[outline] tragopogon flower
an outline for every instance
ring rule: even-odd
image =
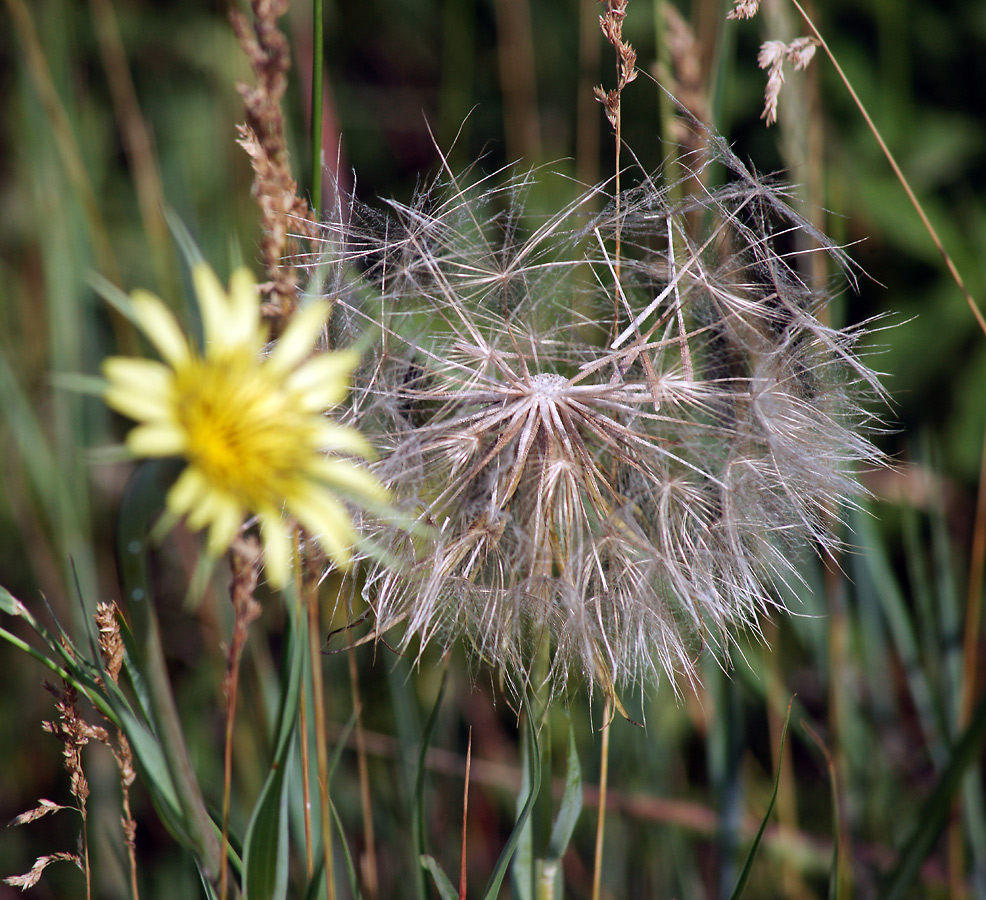
[[[343,499],[383,502],[387,494],[377,478],[339,453],[370,458],[372,448],[358,431],[330,421],[322,413],[345,398],[350,375],[360,360],[354,351],[311,353],[328,311],[325,303],[312,304],[298,313],[268,355],[264,355],[266,333],[261,324],[258,296],[252,275],[243,267],[232,274],[228,295],[209,266],[199,263],[192,271],[204,328],[205,346],[201,353],[190,344],[172,315],[157,297],[139,290],[132,295],[133,315],[164,361],[116,357],[105,360],[103,371],[109,383],[104,395],[107,405],[140,423],[127,435],[127,446],[137,457],[183,457],[188,464],[167,497],[168,511],[195,530],[208,527],[207,552],[216,557],[228,549],[249,512],[258,516],[268,578],[273,587],[284,587],[290,575],[293,531],[285,516],[292,516],[311,533],[336,565],[347,566],[357,536]]]
[[[859,490],[851,470],[880,456],[861,431],[860,394],[880,391],[875,377],[853,352],[860,331],[834,331],[817,318],[828,296],[809,289],[798,274],[799,238],[817,239],[839,263],[844,257],[720,144],[720,158],[733,172],[732,182],[716,193],[677,201],[650,180],[599,216],[581,213],[600,193],[589,193],[560,214],[524,229],[519,180],[500,190],[464,191],[455,182],[363,229],[360,244],[347,224],[348,256],[359,255],[378,298],[341,301],[356,332],[365,325],[381,332],[378,353],[355,379],[353,421],[383,449],[375,470],[409,512],[438,533],[437,546],[417,557],[412,541],[396,533],[393,542],[409,561],[399,569],[374,568],[364,583],[382,630],[404,621],[406,640],[465,640],[520,688],[535,674],[560,689],[574,675],[611,688],[651,680],[661,673],[693,679],[701,645],[729,646],[733,626],[755,626],[760,613],[783,604],[778,588],[797,578],[796,563],[804,548],[835,549],[830,516]],[[613,252],[617,232],[623,247],[618,261]]]

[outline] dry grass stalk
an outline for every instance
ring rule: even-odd
[[[765,92],[765,106],[761,116],[768,126],[777,121],[777,108],[780,91],[784,81],[783,66],[785,62],[791,63],[796,70],[803,70],[811,62],[818,44],[813,37],[799,37],[787,44],[778,40],[767,41],[762,44],[758,56],[759,67],[768,71],[768,80]]]
[[[77,807],[63,806],[42,798],[36,807],[18,816],[13,824],[26,824],[63,809],[76,809],[82,818],[81,854],[59,853],[39,857],[30,871],[24,875],[6,879],[6,883],[25,889],[36,885],[47,865],[57,861],[73,861],[86,874],[87,896],[91,896],[91,875],[88,858],[87,803],[90,791],[82,764],[82,750],[92,739],[107,746],[112,753],[120,772],[122,799],[121,823],[130,861],[131,897],[138,899],[135,843],[136,825],[130,806],[129,789],[136,777],[130,745],[123,732],[118,730],[115,745],[106,729],[86,722],[78,712],[78,691],[65,681],[62,691],[47,682],[45,688],[55,696],[59,720],[43,722],[43,729],[62,740],[64,765],[70,776],[70,789],[77,802]],[[117,618],[119,611],[114,604],[100,602],[94,615],[98,630],[100,654],[107,676],[117,684],[124,659],[124,647]]]
[[[602,103],[608,120],[613,128],[615,137],[615,187],[617,228],[614,237],[614,258],[613,273],[616,284],[614,296],[614,325],[619,316],[620,294],[620,283],[621,233],[619,224],[620,218],[622,128],[621,123],[621,97],[624,88],[637,77],[636,62],[636,50],[621,38],[628,0],[605,0],[605,13],[599,17],[600,27],[604,36],[616,51],[617,77],[617,87],[606,91],[601,85],[594,88],[595,97]]]
[[[89,785],[83,770],[81,754],[82,748],[93,740],[109,745],[109,738],[105,729],[88,724],[78,712],[78,692],[66,681],[61,690],[46,681],[45,687],[56,699],[56,709],[60,715],[58,721],[44,721],[42,728],[62,741],[64,766],[70,777],[70,790],[77,803],[76,809],[82,819],[81,854],[61,852],[42,856],[37,859],[29,872],[23,875],[5,878],[4,882],[24,890],[37,884],[46,867],[56,861],[73,861],[84,873],[86,881],[86,896],[91,898],[91,873],[88,856],[87,801],[89,795]],[[15,820],[13,824],[24,824],[35,821],[50,813],[69,808],[41,799],[37,807],[24,813]]]
[[[619,137],[620,127],[620,100],[623,89],[637,77],[636,62],[636,52],[630,44],[622,40],[622,28],[625,17],[628,0],[606,0],[606,9],[603,15],[599,17],[600,27],[605,38],[615,48],[617,55],[617,87],[608,91],[598,85],[594,90],[596,97],[603,105],[608,119]]]
[[[137,875],[136,846],[136,822],[133,816],[130,803],[130,788],[136,778],[131,747],[124,731],[117,729],[116,746],[109,745],[120,773],[122,804],[121,823],[127,848],[130,869],[132,900],[139,898]],[[118,619],[119,611],[114,603],[99,603],[94,617],[98,628],[100,654],[108,676],[114,683],[118,683],[124,660],[124,647]]]
[[[288,10],[289,0],[251,0],[254,19],[252,25],[244,15],[235,10],[230,13],[233,28],[257,78],[257,86],[253,88],[241,83],[237,86],[244,100],[247,124],[238,126],[239,142],[250,157],[254,172],[254,192],[261,210],[263,231],[260,248],[269,281],[260,288],[270,304],[265,311],[276,316],[289,317],[297,304],[298,277],[296,267],[284,263],[285,258],[294,254],[293,238],[297,233],[306,238],[314,235],[314,217],[306,201],[297,196],[298,185],[291,175],[281,102],[286,87],[290,56],[287,40],[277,26],[277,20]]]
[[[22,875],[5,878],[4,882],[23,891],[36,885],[47,866],[54,862],[63,861],[74,862],[81,870],[83,867],[82,860],[77,854],[62,852],[42,856],[37,859],[29,872]]]

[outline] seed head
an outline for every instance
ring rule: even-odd
[[[357,210],[345,228],[327,228],[325,239],[341,270],[359,268],[356,284],[337,293],[335,325],[351,340],[366,331],[379,334],[375,353],[355,376],[350,418],[381,452],[374,471],[404,510],[438,535],[426,547],[405,531],[379,537],[403,563],[398,566],[371,565],[362,586],[382,632],[403,621],[405,643],[465,640],[480,659],[501,667],[512,686],[520,690],[533,676],[557,689],[583,679],[609,690],[669,675],[673,682],[693,680],[703,645],[725,650],[737,625],[756,628],[759,615],[781,605],[780,588],[797,577],[796,560],[805,549],[833,551],[832,514],[859,490],[852,469],[880,457],[859,427],[867,422],[858,398],[880,390],[875,377],[853,352],[861,332],[829,329],[817,317],[828,296],[811,291],[799,277],[791,236],[807,230],[841,263],[846,256],[789,208],[780,193],[747,171],[725,147],[712,140],[733,178],[720,192],[678,202],[650,179],[594,215],[604,189],[590,190],[558,214],[541,220],[525,216],[522,198],[532,176],[515,177],[503,188],[438,184],[411,205],[392,203],[386,216]],[[618,228],[624,247],[618,268],[608,249]]]

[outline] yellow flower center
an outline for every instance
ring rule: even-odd
[[[301,396],[285,388],[282,375],[272,373],[248,351],[195,360],[176,373],[176,417],[188,437],[187,457],[214,487],[227,493],[245,507],[258,511],[277,509],[295,492],[299,477],[317,449],[313,417],[304,407]]]

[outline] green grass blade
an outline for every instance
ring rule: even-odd
[[[560,860],[569,845],[576,824],[582,810],[583,796],[580,765],[575,740],[574,726],[570,722],[569,735],[569,748],[565,789],[559,811],[552,828],[548,848],[548,859]]]
[[[283,900],[287,895],[288,875],[289,820],[288,811],[288,775],[289,754],[293,743],[290,737],[280,743],[282,754],[275,757],[270,772],[254,808],[246,834],[243,857],[244,895],[252,900]]]
[[[789,703],[782,732],[778,754],[778,763],[773,788],[768,806],[759,827],[735,888],[729,900],[739,900],[747,885],[758,850],[777,796],[779,787],[784,747],[790,720],[791,704]]]
[[[425,816],[423,799],[427,752],[436,726],[441,705],[447,685],[448,667],[446,666],[435,702],[424,729],[418,758],[412,806],[412,840],[416,860],[420,860],[426,856],[425,839]],[[415,874],[416,896],[421,900],[426,900],[427,895],[423,870],[417,864],[414,868]]]
[[[509,868],[515,850],[539,794],[541,781],[541,760],[535,728],[530,715],[526,716],[527,754],[531,764],[531,781],[529,793],[509,839],[503,850],[492,875],[483,893],[484,900],[496,900],[503,880]]]
[[[436,859],[428,854],[421,855],[421,866],[431,874],[437,889],[442,900],[459,900],[459,893],[444,872]]]
[[[511,866],[511,887],[513,900],[534,900],[537,876],[535,859],[533,817],[528,815],[519,829]],[[531,758],[528,745],[525,741],[521,746],[521,766],[522,780],[516,799],[516,808],[517,822],[521,821],[523,810],[531,795],[534,778],[534,762]]]
[[[884,900],[903,900],[908,894],[923,862],[934,847],[942,831],[949,822],[953,803],[969,767],[981,761],[986,735],[986,695],[977,705],[968,727],[952,751],[947,765],[943,771],[935,788],[927,798],[916,818],[916,827],[900,852],[900,861],[888,880],[889,888],[883,895]]]
[[[945,756],[943,722],[938,713],[932,690],[922,666],[921,657],[913,622],[904,597],[873,523],[865,515],[856,515],[852,524],[859,543],[860,557],[866,566],[882,608],[886,623],[906,674],[908,684],[929,752],[939,768]]]
[[[344,829],[335,804],[330,801],[330,808],[334,824],[338,834],[349,881],[350,891],[354,900],[362,900],[362,894],[360,890],[356,871]]]

